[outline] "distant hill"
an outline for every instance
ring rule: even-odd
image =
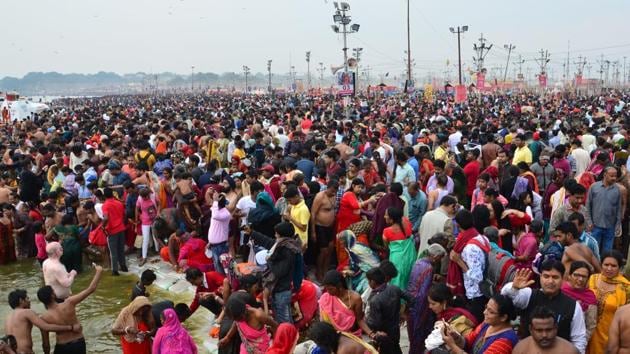
[[[191,84],[191,75],[182,75],[168,72],[151,74],[141,72],[126,74],[119,74],[111,72],[100,72],[93,74],[64,74],[56,72],[30,72],[21,78],[7,77],[0,79],[0,91],[16,91],[23,95],[98,95],[128,93],[147,93],[166,90],[190,90]],[[245,85],[244,73],[227,72],[222,74],[208,73],[195,73],[192,82],[196,90],[215,87],[243,89]],[[266,88],[268,84],[268,77],[266,73],[257,73],[248,75],[248,84],[251,89],[258,88]],[[271,74],[274,87],[285,87],[290,85],[290,75]],[[316,81],[314,72],[312,73],[314,85]]]

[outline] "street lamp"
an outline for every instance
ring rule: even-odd
[[[347,77],[348,73],[347,40],[347,34],[355,33],[359,31],[360,25],[355,23],[350,26],[350,30],[347,26],[351,24],[351,17],[348,13],[350,9],[349,3],[343,2],[339,3],[334,1],[335,10],[336,9],[334,14],[333,19],[336,25],[331,26],[335,33],[341,33],[343,36],[343,52],[344,73]],[[346,119],[350,118],[349,117],[349,112],[347,104],[345,110]],[[340,29],[339,24],[341,25],[341,31]]]
[[[449,29],[451,33],[455,33],[457,34],[458,44],[458,63],[459,81],[459,85],[462,85],[462,75],[461,54],[461,41],[460,37],[462,33],[468,31],[468,25],[460,27],[458,25],[456,30],[454,27],[450,27]]]
[[[271,76],[271,68],[272,60],[268,60],[267,62],[268,78],[268,90],[269,94],[272,94]]]
[[[250,68],[247,66],[243,66],[243,68],[245,79],[245,91],[247,94],[249,90],[248,87],[248,76],[250,72]]]

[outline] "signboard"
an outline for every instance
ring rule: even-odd
[[[575,80],[576,86],[581,86],[583,83],[583,76],[581,75],[576,75],[576,79]]]
[[[455,88],[455,101],[456,103],[460,103],[466,101],[467,97],[467,90],[465,85],[456,85]]]
[[[478,73],[477,74],[477,83],[476,85],[479,90],[480,90],[484,89],[485,85],[485,73],[480,72]]]
[[[354,96],[354,82],[355,80],[353,72],[347,72],[347,73],[341,70],[337,74],[337,91],[340,96]]]
[[[547,78],[546,74],[541,74],[538,76],[539,82],[539,86],[545,88],[543,87],[547,87]]]
[[[428,103],[433,102],[433,86],[430,84],[426,84],[424,87],[424,101]]]

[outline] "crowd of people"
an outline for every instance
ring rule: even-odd
[[[407,331],[409,353],[629,353],[630,284],[625,266],[628,251],[630,111],[627,92],[613,91],[587,97],[568,92],[472,95],[466,103],[455,103],[453,97],[440,93],[428,102],[423,96],[354,97],[347,108],[334,96],[264,96],[221,94],[76,98],[54,101],[52,109],[27,120],[0,125],[0,265],[35,257],[41,266],[44,285],[36,294],[47,310],[36,315],[25,290],[12,290],[0,353],[34,353],[31,331],[34,324],[44,332],[43,353],[51,353],[50,331],[56,333],[54,353],[86,353],[86,341],[76,314],[82,301],[96,291],[105,266],[114,277],[128,271],[127,258],[136,257],[144,272],[131,292],[131,300],[112,321],[111,333],[120,338],[122,353],[197,353],[198,345],[182,324],[202,306],[213,314],[218,353],[401,353],[401,331]],[[154,261],[168,263],[196,289],[192,303],[152,302],[147,288],[157,279],[150,266]],[[85,290],[73,289],[74,278],[92,261],[96,274]]]

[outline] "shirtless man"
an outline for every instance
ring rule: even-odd
[[[329,261],[335,248],[335,213],[336,195],[339,188],[339,182],[336,180],[330,180],[327,184],[327,189],[316,194],[311,209],[311,237],[316,243],[320,249],[317,259],[316,276],[320,282],[329,266]]]
[[[608,354],[630,354],[630,305],[625,305],[618,308],[615,314],[609,329],[608,346],[606,352]]]
[[[43,262],[42,267],[45,285],[50,286],[54,291],[57,299],[63,300],[71,295],[71,287],[77,273],[74,269],[68,273],[65,267],[60,261],[60,258],[63,254],[63,248],[59,242],[51,242],[46,247],[48,258]]]
[[[4,177],[0,177],[0,204],[7,203],[9,203],[12,190],[8,187],[6,185],[6,181]]]
[[[520,341],[514,348],[512,354],[527,354],[531,353],[544,354],[579,354],[578,349],[570,342],[562,338],[557,336],[558,327],[554,317],[554,312],[545,307],[536,307],[531,315],[531,322],[529,327],[531,336]]]
[[[17,341],[17,354],[34,354],[31,332],[34,325],[44,331],[64,332],[81,331],[81,325],[78,323],[59,325],[47,323],[36,314],[30,307],[31,303],[26,290],[19,289],[12,291],[9,295],[9,304],[13,310],[7,317],[5,321],[5,334],[14,336]],[[44,346],[42,351],[46,354],[50,354],[50,348]]]
[[[95,291],[102,275],[103,268],[93,264],[95,268],[96,272],[89,286],[78,294],[69,297],[62,303],[58,303],[55,293],[50,286],[46,286],[40,289],[37,294],[38,298],[45,306],[47,310],[41,317],[44,321],[52,324],[65,325],[79,323],[76,313],[76,306],[84,300]],[[56,334],[56,343],[54,353],[81,354],[86,354],[86,344],[81,330],[74,332],[65,332]],[[43,346],[50,348],[49,332],[42,330]]]
[[[569,269],[572,262],[577,261],[583,261],[590,265],[593,273],[599,273],[601,270],[600,262],[593,254],[591,250],[585,245],[579,242],[579,234],[577,228],[573,222],[563,222],[554,230],[554,235],[561,244],[565,246],[562,258],[562,262],[566,269]],[[564,275],[567,277],[568,273]]]

